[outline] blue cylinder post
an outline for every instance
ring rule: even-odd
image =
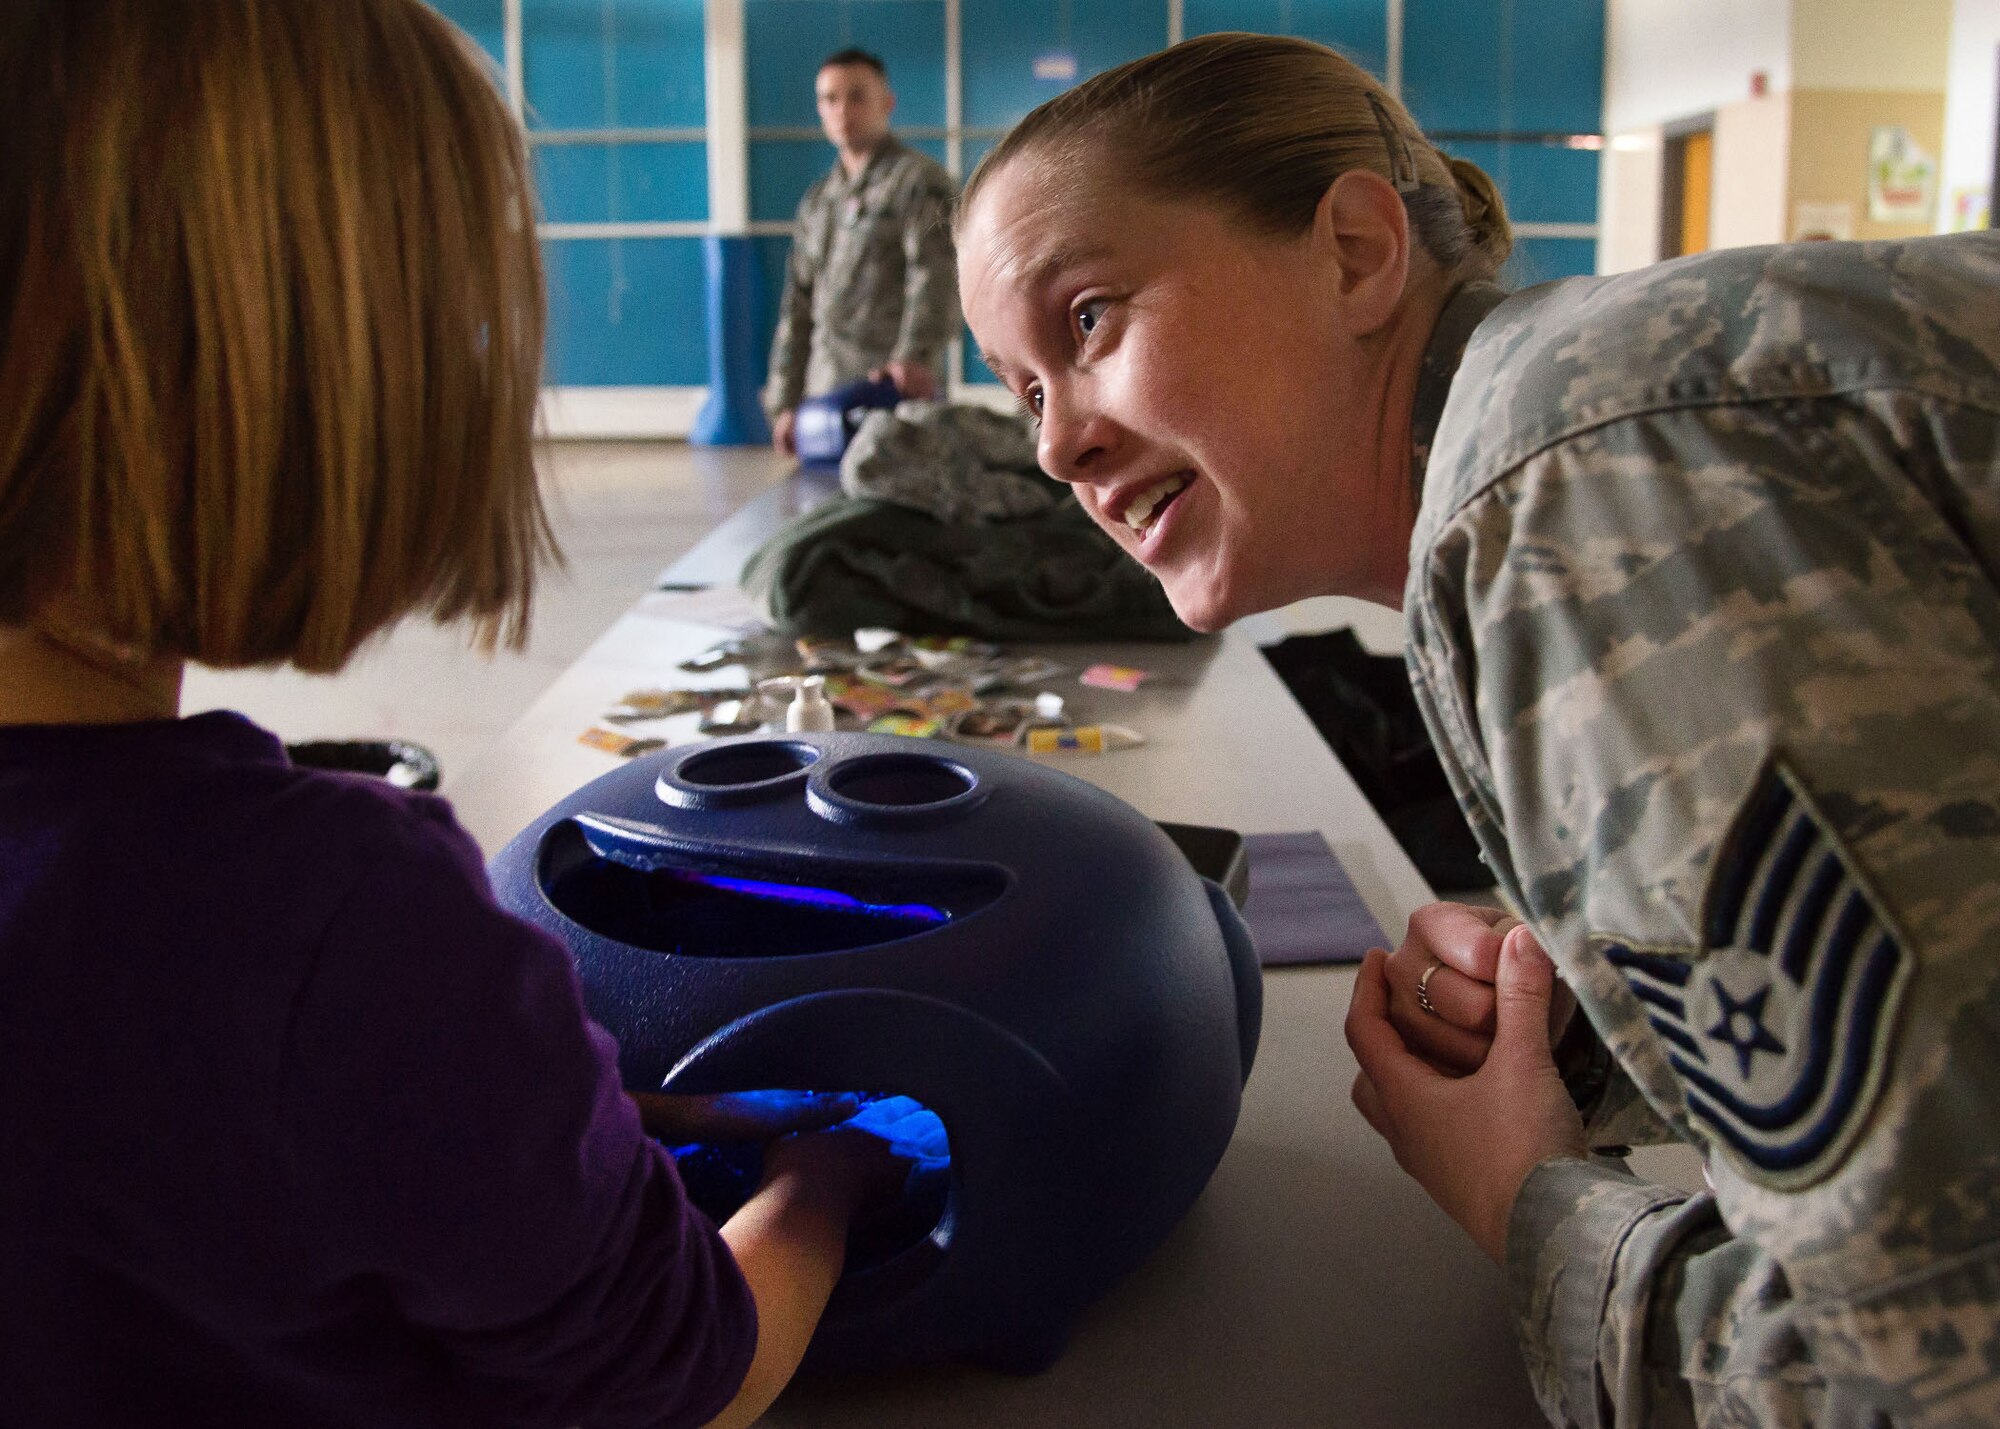
[[[759,400],[763,376],[763,355],[756,346],[759,275],[753,241],[748,235],[705,235],[704,240],[710,389],[689,436],[691,444],[707,446],[765,445],[771,434]]]

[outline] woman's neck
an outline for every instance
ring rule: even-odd
[[[1370,512],[1373,538],[1367,544],[1375,559],[1355,595],[1400,610],[1417,512],[1412,474],[1412,412],[1425,350],[1445,297],[1439,284],[1428,282],[1417,288],[1384,334],[1371,400],[1361,408],[1376,415],[1363,449],[1370,464],[1371,484]]]
[[[104,641],[74,632],[0,626],[0,725],[49,724],[111,724],[174,718],[178,713],[184,662],[177,659],[140,659]]]

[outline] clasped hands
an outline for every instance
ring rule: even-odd
[[[1371,950],[1361,968],[1344,1027],[1360,1069],[1353,1090],[1354,1105],[1389,1144],[1397,1161],[1492,1259],[1503,1264],[1508,1221],[1517,1192],[1533,1168],[1551,1157],[1587,1155],[1583,1125],[1550,1051],[1575,1005],[1531,929],[1501,911],[1438,902],[1413,913],[1405,940],[1394,954]],[[1423,990],[1433,1010],[1426,1011],[1419,1000],[1419,982],[1434,965]]]

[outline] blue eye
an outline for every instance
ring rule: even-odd
[[[1017,406],[1034,421],[1040,421],[1043,408],[1043,394],[1040,388],[1032,388],[1017,396]]]
[[[1087,337],[1095,331],[1108,305],[1107,300],[1093,300],[1078,307],[1075,313],[1075,322],[1080,334]]]

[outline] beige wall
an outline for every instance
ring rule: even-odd
[[[1794,0],[1791,142],[1786,212],[1795,217],[1798,204],[1846,204],[1854,215],[1853,236],[1863,239],[1912,236],[1932,230],[1933,219],[1912,223],[1877,223],[1867,216],[1867,195],[1870,141],[1875,127],[1900,124],[1935,162],[1943,153],[1946,84],[1950,61],[1954,0]]]
[[[1951,38],[1954,0],[1793,0],[1791,86],[1794,91],[1837,90],[1883,91],[1888,90],[1942,91]]]
[[[1786,96],[1774,95],[1719,107],[1715,112],[1710,244],[1717,248],[1784,242],[1789,238],[1786,197],[1788,154],[1792,139],[1791,109]]]
[[[1877,223],[1868,218],[1867,195],[1870,141],[1876,125],[1902,125],[1934,159],[1942,150],[1945,103],[1941,88],[1932,92],[1835,90],[1795,91],[1791,96],[1791,142],[1786,214],[1793,213],[1799,203],[1844,203],[1852,205],[1855,239],[1868,239],[1917,236],[1932,231],[1932,223]]]
[[[1750,0],[1740,7],[1722,0],[1610,0],[1605,123],[1610,132],[1600,172],[1599,272],[1619,272],[1658,260],[1662,129],[1710,118],[1714,134],[1710,240],[1715,247],[1789,241],[1800,203],[1848,206],[1856,238],[1901,237],[1929,231],[1932,223],[1880,224],[1867,218],[1869,148],[1875,127],[1900,124],[1934,160],[1944,153],[1946,79],[1952,54],[1954,14],[1970,5],[1983,18],[2000,0]],[[1760,98],[1747,93],[1753,70],[1767,74],[1771,92]]]
[[[1785,95],[1721,105],[1713,111],[1710,245],[1720,247],[1780,242],[1787,238],[1786,174],[1791,112]],[[1598,272],[1626,272],[1659,260],[1664,141],[1661,128],[1648,127],[1610,136],[1601,160]]]
[[[1598,272],[1607,274],[1633,270],[1658,260],[1661,213],[1663,141],[1661,129],[1654,127],[1610,135],[1600,161]]]

